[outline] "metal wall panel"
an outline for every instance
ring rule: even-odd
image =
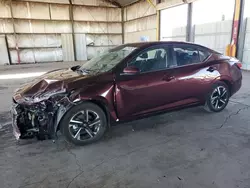
[[[145,30],[154,29],[156,28],[157,21],[156,19],[156,15],[152,15],[152,16],[147,17],[134,20],[130,21],[127,21],[124,25],[125,32],[136,32]]]
[[[13,9],[14,23],[14,27],[9,6],[0,4],[0,33],[7,34],[8,43],[10,52],[11,59],[13,63],[18,63],[17,59],[16,42],[20,50],[20,58],[22,63],[28,63],[52,61],[72,61],[76,58],[78,60],[87,60],[87,53],[90,57],[112,46],[122,44],[122,20],[121,9],[113,5],[107,1],[99,0],[73,0],[74,8],[73,7],[75,23],[74,21],[75,43],[76,54],[74,55],[73,39],[72,34],[72,24],[70,20],[69,9],[70,5],[68,0],[26,0],[24,1],[13,1]],[[94,41],[95,46],[92,46],[87,49],[86,44]],[[14,35],[14,28],[17,33],[16,38]],[[143,27],[143,23],[139,27]]]
[[[49,6],[49,4],[25,2],[15,1],[14,0],[12,4],[13,10],[13,17],[16,18],[25,18],[42,19],[50,19]]]
[[[119,22],[121,21],[121,9],[119,8],[112,8],[96,7],[78,6],[74,6],[74,20],[79,21],[103,21],[110,22],[114,21]]]
[[[10,7],[8,4],[4,4],[0,2],[0,18],[11,18],[11,14]]]
[[[180,27],[178,28],[173,28],[172,33],[171,35],[165,35],[161,34],[161,40],[164,41],[172,41],[170,40],[179,41],[186,41],[186,27]]]
[[[58,47],[60,48],[62,44],[61,41],[61,35],[50,34],[44,35],[39,34],[34,35],[24,34],[21,34],[17,35],[17,43],[19,48],[39,48],[54,47]],[[7,35],[7,39],[9,48],[15,48],[16,44],[15,36],[13,35]]]
[[[87,55],[88,59],[92,59],[93,57],[97,56],[102,53],[114,47],[115,46],[109,46],[103,47],[105,46],[101,47],[89,46],[87,48]]]
[[[63,59],[65,61],[73,61],[75,60],[74,53],[73,38],[72,34],[63,34],[61,35],[62,39],[62,43]]]
[[[62,49],[60,48],[48,48],[46,49],[28,49],[20,50],[20,57],[21,63],[35,63],[50,62],[61,61],[63,60]],[[17,64],[18,62],[17,50],[10,50],[11,61],[13,64]]]
[[[71,33],[72,31],[72,29],[70,21],[48,21],[40,20],[42,21],[36,20],[31,20],[33,21],[25,20],[15,20],[15,24],[16,32],[19,33]]]
[[[14,32],[13,27],[12,21],[10,20],[4,19],[0,19],[0,33],[13,33]]]
[[[150,30],[146,30],[137,32],[125,33],[125,43],[138,42],[142,41],[141,40],[141,37],[145,37],[148,38],[149,41],[156,41],[156,29],[152,29]]]
[[[74,22],[74,29],[75,33],[98,33],[102,34],[107,33],[122,33],[122,24],[120,23],[106,23],[94,22],[80,21],[82,22],[76,21],[78,22]]]
[[[69,5],[55,5],[51,4],[50,6],[51,14],[51,19],[54,20],[70,20],[69,11]]]
[[[216,22],[212,23],[197,25],[195,25],[195,29],[194,31],[195,35],[194,38],[194,42],[208,47],[217,51],[222,52],[220,53],[225,53],[226,46],[229,44],[230,44],[231,34],[232,21],[231,20],[227,20],[227,21]]]
[[[76,47],[75,45],[76,53],[76,60],[79,61],[87,60],[87,49],[86,44],[87,46],[86,41],[86,35],[84,34],[75,34],[75,43]]]
[[[4,35],[0,35],[0,65],[9,64],[9,59],[7,47],[6,40]]]
[[[151,15],[156,14],[156,10],[151,4],[146,1],[140,1],[140,2],[130,5],[126,7],[125,6],[124,13],[125,11],[124,16],[125,14],[124,20],[126,21],[135,19]],[[156,4],[156,0],[152,0],[153,3]]]
[[[243,56],[243,69],[250,70],[250,17],[248,18],[246,18],[246,22],[247,26],[246,24],[245,39],[244,45]]]
[[[106,34],[101,35],[87,34],[86,37],[87,44],[94,43],[95,46],[106,46],[113,45],[111,46],[117,45],[121,45],[122,43],[122,35],[104,35]]]

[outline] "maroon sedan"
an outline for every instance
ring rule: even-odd
[[[38,139],[55,138],[59,129],[67,140],[77,145],[82,145],[94,142],[100,139],[111,125],[115,124],[115,122],[127,121],[140,118],[162,112],[174,110],[197,105],[204,105],[205,109],[212,112],[220,112],[227,106],[230,97],[240,89],[242,80],[241,64],[237,59],[226,56],[205,47],[199,45],[181,42],[149,42],[145,43],[126,44],[119,46],[87,62],[80,66],[52,71],[36,79],[17,90],[13,97],[13,123],[14,133],[17,139],[23,139],[37,137]]]

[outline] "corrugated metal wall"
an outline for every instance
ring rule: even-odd
[[[9,64],[8,50],[7,49],[6,40],[5,36],[1,35],[0,36],[0,65]]]
[[[0,34],[7,37],[8,45],[8,50],[10,51],[11,63],[15,64],[16,63],[30,63],[52,61],[63,61],[82,60],[89,59],[99,52],[119,44],[122,44],[122,20],[121,9],[107,2],[100,0],[72,0],[73,21],[70,20],[71,16],[70,14],[71,6],[68,0],[27,0],[24,2],[14,0],[11,7],[10,4],[0,4]],[[78,38],[80,37],[81,43],[73,37]],[[11,13],[11,8],[12,6],[13,18],[13,21]],[[86,37],[85,40],[81,37]],[[75,47],[73,45],[75,41]]]
[[[245,38],[244,44],[243,55],[243,68],[247,70],[250,70],[250,17],[248,18],[246,18],[246,23]]]
[[[225,48],[229,43],[230,45],[231,36],[232,24],[232,20],[227,20],[229,21],[224,21],[211,23],[198,25],[193,26],[195,27],[194,34],[195,32],[194,41],[196,43],[201,44],[217,51],[222,52],[220,53],[225,53]]]
[[[124,10],[124,22],[125,20],[124,27],[124,35],[125,43],[132,42],[136,42],[141,40],[141,37],[145,37],[151,41],[155,41],[156,39],[156,28],[157,22],[156,17],[156,9],[149,3],[145,0],[143,1],[138,1],[140,2],[125,7]],[[156,4],[156,0],[152,0],[153,3]]]

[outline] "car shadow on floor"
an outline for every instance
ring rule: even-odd
[[[152,130],[156,130],[161,131],[165,127],[170,126],[176,123],[181,120],[190,121],[190,117],[195,116],[210,116],[214,113],[209,113],[205,111],[202,107],[192,107],[192,108],[156,115],[142,119],[136,120],[129,122],[125,123],[121,123],[111,127],[104,137],[100,142],[108,142],[128,135],[135,132],[144,132]],[[27,140],[23,140],[15,141],[14,137],[12,134],[12,129],[11,125],[7,125],[4,129],[0,130],[0,135],[4,134],[5,141],[1,135],[1,141],[7,145],[10,141],[15,142],[20,146],[31,145],[29,144],[39,143],[39,145],[44,143],[44,148],[47,145],[53,144],[53,140],[38,141],[36,138]],[[56,145],[62,144],[63,145],[71,148],[74,147],[72,144],[66,142],[60,132],[58,132],[58,137],[55,141]],[[175,130],[169,129],[168,135],[179,135],[178,131],[182,131],[176,126]],[[98,142],[94,144],[98,144]]]
[[[207,112],[202,108],[204,107],[192,107],[190,108],[178,111],[168,112],[170,113],[164,113],[145,118],[137,120],[132,121],[127,123],[121,123],[111,127],[109,131],[106,134],[103,140],[107,141],[127,135],[132,133],[133,132],[138,132],[143,131],[160,129],[164,127],[169,126],[181,120],[185,120],[190,121],[190,117],[195,116],[211,116],[214,114],[212,113]],[[168,133],[171,134],[179,134],[177,133],[173,133],[172,131]]]

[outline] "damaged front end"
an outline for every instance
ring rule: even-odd
[[[43,102],[35,104],[30,105],[24,104],[18,104],[14,103],[13,106],[12,115],[14,135],[15,135],[16,139],[27,139],[32,138],[36,136],[39,140],[42,140],[48,138],[54,138],[55,136],[55,131],[54,129],[56,113],[57,109],[55,108],[51,102],[45,101],[47,102]]]
[[[48,92],[45,94],[41,94],[28,98],[24,97],[20,94],[15,94],[13,98],[12,115],[12,119],[13,131],[15,136],[17,140],[20,139],[28,139],[36,137],[40,140],[51,139],[55,139],[59,124],[61,119],[68,109],[76,104],[72,102],[72,96],[76,97],[76,95],[71,93],[66,92],[66,89],[62,89],[55,91],[55,90]]]

